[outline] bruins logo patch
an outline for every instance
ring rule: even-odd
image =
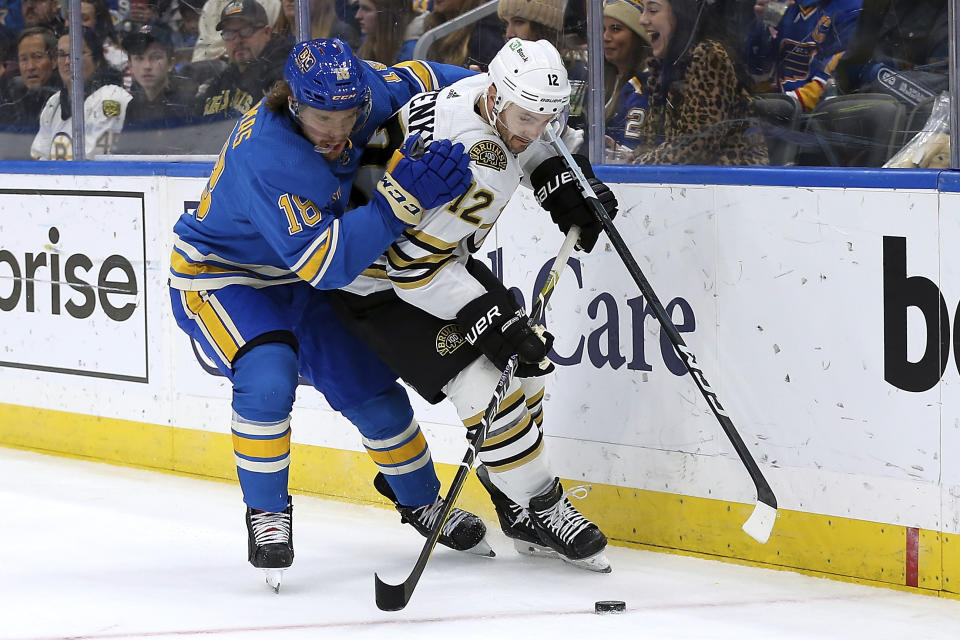
[[[435,340],[437,353],[441,356],[447,356],[455,351],[466,342],[461,332],[460,327],[456,324],[449,324],[442,327],[438,333]]]
[[[102,104],[102,111],[105,116],[112,117],[120,115],[121,110],[121,106],[119,102],[114,100],[104,100]]]
[[[502,147],[490,140],[481,140],[473,145],[469,150],[469,156],[473,162],[480,166],[488,167],[500,171],[505,170],[507,166],[507,160],[505,152]]]

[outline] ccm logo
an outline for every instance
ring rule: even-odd
[[[574,181],[573,173],[569,170],[567,170],[549,180],[534,193],[539,205],[542,204],[547,198],[564,184],[569,183]]]
[[[469,329],[465,337],[470,344],[475,344],[480,334],[487,330],[493,323],[493,319],[501,315],[497,305],[488,310],[485,316],[478,319]]]

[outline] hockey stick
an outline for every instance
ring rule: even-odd
[[[584,194],[594,216],[600,223],[628,271],[637,284],[659,322],[736,451],[755,485],[758,501],[751,515],[742,526],[743,531],[763,544],[769,539],[777,514],[777,500],[769,485],[714,391],[701,370],[693,353],[689,349],[626,245],[612,221],[563,142],[552,129],[548,129],[547,135],[554,148],[564,160]]]
[[[375,572],[375,596],[377,608],[386,611],[401,610],[407,605],[437,542],[443,527],[471,471],[480,445],[485,439],[486,433],[506,395],[517,366],[517,357],[514,353],[503,370],[479,425],[473,435],[469,438],[467,450],[445,498],[444,508],[434,525],[411,572],[401,584],[386,584]],[[575,226],[570,229],[558,254],[554,260],[547,278],[534,303],[529,317],[532,325],[540,320],[554,288],[572,253],[579,237],[579,228]]]

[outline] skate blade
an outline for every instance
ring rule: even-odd
[[[283,573],[284,569],[264,569],[266,584],[278,595],[281,585]]]
[[[583,559],[571,559],[560,554],[553,549],[549,547],[517,539],[513,539],[515,549],[521,554],[534,557],[553,558],[558,558],[571,565],[580,568],[600,573],[610,573],[612,570],[611,566],[603,551]]]
[[[484,538],[479,541],[475,546],[463,551],[467,553],[485,557],[495,557],[496,555],[494,551]]]
[[[551,558],[555,558],[560,557],[558,553],[550,547],[514,538],[513,541],[514,546],[518,553],[525,555],[536,557]]]
[[[572,559],[564,556],[560,556],[563,561],[573,566],[583,569],[600,573],[611,573],[612,569],[610,564],[603,550],[587,558],[581,559]]]

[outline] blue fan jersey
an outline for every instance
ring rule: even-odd
[[[863,0],[824,0],[820,2],[794,4],[788,7],[776,29],[776,36],[771,38],[768,27],[756,20],[747,39],[746,61],[751,74],[760,75],[772,71],[778,91],[795,97],[806,111],[811,110],[818,102],[830,77],[848,45],[856,27]]]
[[[641,126],[646,116],[648,108],[648,97],[643,92],[641,79],[635,76],[624,84],[616,98],[616,111],[606,124],[606,135],[610,136],[619,144],[634,149],[639,143],[641,136]]]
[[[345,213],[345,207],[363,150],[375,130],[415,94],[440,88],[472,73],[463,68],[412,60],[389,68],[374,62],[361,65],[371,90],[372,112],[351,136],[348,146],[336,161],[329,161],[314,150],[287,112],[275,113],[266,108],[266,98],[245,114],[228,138],[210,176],[196,211],[183,214],[174,226],[176,236],[171,261],[170,287],[188,291],[216,290],[232,284],[262,287],[305,281],[315,288],[330,289],[347,285],[397,238],[407,226],[396,218],[386,200],[378,195],[368,204]]]

